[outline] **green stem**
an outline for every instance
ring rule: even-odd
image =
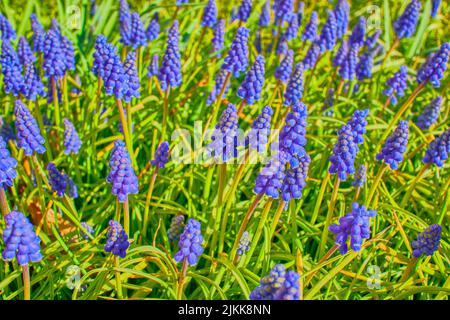
[[[284,208],[286,204],[286,202],[282,200],[280,200],[278,207],[271,225],[269,236],[269,242],[272,242],[272,239],[275,232],[276,226],[277,226],[282,213]],[[295,224],[295,221],[294,222]]]
[[[0,187],[0,207],[1,211],[4,216],[11,212],[10,209],[6,196],[5,190],[4,189]]]
[[[249,222],[255,210],[263,195],[263,193],[259,193],[261,194],[257,194],[252,204],[249,208],[242,222],[239,230],[236,236],[234,244],[230,254],[230,260],[234,260],[239,244],[239,242],[243,234],[246,229]]]
[[[119,114],[122,125],[122,129],[125,140],[126,145],[134,168],[137,168],[135,157],[134,153],[130,136],[130,131],[128,127],[128,123],[123,106],[121,99],[116,99],[116,102],[119,110]]]
[[[414,191],[416,185],[423,176],[431,164],[429,163],[425,165],[424,165],[421,170],[414,179],[408,189],[407,192],[403,198],[401,202],[401,203],[400,207],[405,208],[405,207],[411,196],[413,191]]]
[[[55,78],[53,77],[51,77],[51,82],[53,93],[53,102],[55,110],[55,121],[56,127],[60,127],[61,120],[59,104],[58,98],[57,83]]]
[[[340,180],[338,175],[336,175],[335,184],[334,182],[330,203],[329,205],[327,214],[320,244],[319,249],[319,256],[323,255],[325,249],[329,231],[328,228],[331,223],[335,206],[337,198],[339,188]]]
[[[123,204],[124,214],[124,229],[128,236],[130,233],[130,226],[129,203],[129,199],[127,198]]]
[[[170,91],[170,87],[169,85],[165,92],[164,98],[163,113],[162,130],[161,132],[160,143],[164,141],[165,137],[166,129],[167,125],[168,111],[168,107]]]
[[[180,300],[182,299],[184,283],[185,283],[185,279],[187,271],[188,265],[187,257],[186,256],[183,260],[183,264],[181,273],[179,277],[177,295],[177,299]]]
[[[22,267],[23,271],[23,284],[24,296],[24,300],[30,300],[31,296],[31,288],[30,277],[29,268],[28,264]]]
[[[123,299],[122,287],[120,275],[120,271],[116,270],[115,272],[116,284],[116,290],[118,299]],[[114,256],[114,264],[116,269],[119,269],[120,265],[118,256]]]
[[[152,175],[149,185],[149,187],[146,198],[146,202],[144,210],[143,225],[141,232],[141,239],[145,238],[147,234],[148,225],[149,215],[150,204],[154,187],[156,179],[158,172],[158,167],[156,167]]]
[[[313,225],[316,221],[318,217],[322,202],[326,187],[330,178],[330,175],[327,171],[327,173],[323,180],[316,203],[310,223]]]
[[[383,163],[379,170],[371,187],[366,201],[366,207],[370,207],[375,191],[377,188],[380,182],[383,175],[387,168],[387,164]]]
[[[50,163],[53,159],[52,152],[49,141],[47,133],[43,121],[43,117],[40,110],[40,106],[37,98],[35,101],[35,109],[37,121],[40,131],[44,138],[45,142],[44,142],[46,150],[45,155],[46,153],[47,159]]]
[[[269,198],[265,205],[256,231],[252,239],[250,248],[246,256],[244,267],[248,264],[255,250],[261,236],[261,234],[266,223],[269,211],[273,202],[273,198]],[[237,255],[234,259],[234,264],[238,263],[237,262]]]
[[[218,165],[218,187],[217,204],[215,208],[212,221],[213,231],[213,238],[212,238],[210,254],[212,257],[218,239],[219,231],[219,226],[222,219],[223,206],[223,202],[224,192],[226,180],[226,175],[227,163],[222,163]]]

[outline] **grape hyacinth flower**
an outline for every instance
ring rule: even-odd
[[[442,79],[447,68],[447,64],[449,60],[450,48],[450,43],[446,41],[441,47],[439,51],[430,55],[426,63],[421,67],[417,73],[417,83],[421,84],[428,81],[436,88],[440,87],[440,80]]]
[[[19,95],[23,87],[24,81],[22,74],[22,65],[21,65],[17,54],[13,47],[8,39],[2,40],[2,52],[0,57],[2,69],[3,76],[4,89],[6,93],[11,93],[15,96]]]
[[[112,192],[118,199],[122,203],[128,200],[128,194],[138,194],[138,180],[131,165],[131,159],[123,141],[117,140],[111,153],[109,164],[110,168],[110,171],[106,179],[108,183],[112,183]]]
[[[35,52],[43,52],[44,45],[45,33],[44,29],[40,23],[39,22],[35,14],[33,12],[30,16],[31,27],[33,31],[32,40],[33,44],[33,48]]]
[[[20,62],[23,66],[34,63],[36,60],[36,58],[33,53],[28,43],[28,42],[24,36],[20,36],[19,38],[18,49],[18,57]]]
[[[266,1],[263,6],[262,9],[259,21],[259,26],[261,27],[265,27],[269,26],[271,21],[270,10],[270,0],[266,0]]]
[[[100,75],[104,82],[104,88],[107,95],[114,95],[118,99],[122,99],[127,85],[127,76],[125,73],[124,67],[121,61],[117,52],[117,48],[109,43],[105,43],[105,48],[104,46],[105,54],[101,61],[103,64],[100,69],[98,74]]]
[[[352,182],[352,186],[356,188],[361,188],[364,184],[367,178],[367,170],[365,165],[360,165],[360,166],[357,171]]]
[[[15,135],[13,130],[9,124],[9,123],[5,121],[5,120],[1,115],[0,118],[0,137],[2,137],[5,142],[6,143],[7,143],[11,140],[15,140]]]
[[[354,80],[355,76],[357,63],[358,59],[358,54],[359,48],[356,46],[351,46],[348,52],[339,69],[339,74],[343,80]]]
[[[251,242],[250,241],[250,237],[248,231],[244,231],[240,240],[239,241],[239,245],[237,250],[237,254],[238,256],[242,256],[244,254],[249,251]]]
[[[58,169],[54,163],[51,162],[47,164],[48,176],[49,176],[48,181],[49,183],[52,188],[53,192],[55,192],[59,197],[63,197],[65,193],[67,186],[67,178],[66,174],[61,173]]]
[[[304,41],[308,40],[312,42],[316,40],[317,35],[318,23],[318,15],[316,11],[313,11],[311,14],[310,20],[308,24],[306,26],[301,37],[302,41]]]
[[[342,65],[344,61],[347,57],[349,50],[348,42],[347,40],[343,40],[340,46],[333,59],[332,63],[335,68],[342,66]]]
[[[41,80],[34,64],[26,64],[25,67],[25,72],[24,83],[22,89],[22,93],[27,100],[34,101],[36,100],[38,96],[45,97],[47,94],[45,90],[44,85]]]
[[[46,34],[44,41],[44,51],[43,49],[44,61],[43,66],[45,77],[54,79],[58,80],[64,76],[66,68],[65,62],[65,58],[64,53],[61,47],[61,42],[58,34],[56,34],[54,30],[50,29]]]
[[[255,182],[254,192],[257,194],[265,194],[269,197],[276,199],[278,199],[280,195],[280,189],[282,185],[285,175],[285,166],[278,158],[274,156],[269,161],[262,169],[256,179]]]
[[[98,76],[103,79],[104,77],[105,72],[104,67],[105,62],[110,54],[110,50],[112,49],[112,46],[107,43],[107,38],[103,35],[98,35],[94,46],[95,50],[93,56],[94,59],[92,68],[92,72],[97,76]]]
[[[223,112],[220,119],[213,132],[211,138],[212,142],[206,146],[209,152],[214,152],[214,158],[221,158],[225,162],[232,158],[238,157],[237,151],[237,147],[239,143],[238,138],[238,120],[236,106],[230,103],[226,109]]]
[[[63,119],[65,128],[64,135],[64,146],[65,148],[64,153],[67,155],[71,153],[76,154],[78,153],[81,146],[81,141],[76,130],[74,126],[70,121],[69,119],[65,118]]]
[[[58,38],[59,39],[61,39],[62,35],[60,26],[59,25],[58,20],[55,18],[54,17],[51,21],[51,26],[49,30],[55,31],[54,32]]]
[[[78,188],[74,181],[68,176],[66,174],[67,184],[67,191],[70,197],[74,199],[78,198],[79,194],[78,193]]]
[[[372,76],[373,63],[374,55],[374,51],[372,50],[368,50],[362,54],[356,66],[356,76],[359,81],[361,81],[365,79],[370,79]]]
[[[319,57],[321,49],[320,50],[320,46],[316,43],[312,43],[306,54],[306,55],[302,62],[304,66],[305,70],[312,69],[315,65]]]
[[[127,0],[119,0],[119,30],[121,38],[119,41],[125,45],[130,45],[130,42],[131,43],[129,39],[131,31],[131,14],[129,6]]]
[[[403,97],[404,95],[404,91],[407,87],[407,67],[405,66],[401,66],[400,71],[395,74],[394,75],[394,76],[387,80],[386,83],[388,87],[383,92],[383,94],[390,98],[391,103],[395,105],[399,102],[398,101],[397,97]]]
[[[296,168],[300,165],[301,159],[306,156],[306,152],[304,148],[307,142],[306,137],[307,115],[307,107],[301,102],[299,102],[292,106],[292,112],[290,112],[286,115],[285,124],[282,128],[279,137],[279,148],[281,160],[284,163],[289,162],[292,168]]]
[[[394,25],[394,30],[398,38],[409,38],[415,33],[418,21],[421,8],[421,4],[419,0],[412,0],[408,5],[402,15],[394,22],[393,27]]]
[[[258,153],[262,153],[266,150],[266,146],[268,142],[268,137],[270,133],[271,118],[273,114],[273,109],[269,106],[265,106],[261,112],[258,116],[253,122],[249,133],[246,138],[245,143],[246,146],[249,146],[250,149],[256,149]]]
[[[158,37],[160,31],[160,27],[159,16],[157,12],[153,15],[153,17],[149,23],[149,24],[146,31],[147,40],[150,41],[156,40]]]
[[[3,232],[3,239],[5,243],[5,248],[2,254],[3,261],[10,261],[16,257],[19,265],[26,266],[31,262],[39,262],[43,259],[40,249],[40,238],[36,234],[33,227],[29,220],[24,215],[24,214],[18,211],[13,211],[5,216],[6,227]]]
[[[208,0],[208,2],[204,9],[202,17],[201,26],[204,27],[214,28],[217,22],[217,10],[216,1],[214,0]]]
[[[380,153],[376,157],[377,160],[384,160],[384,162],[390,166],[392,170],[397,170],[399,163],[403,160],[403,156],[406,150],[408,140],[409,132],[409,126],[407,121],[402,120],[392,134],[388,138],[385,143]]]
[[[155,153],[154,159],[150,161],[151,165],[156,166],[159,168],[164,168],[165,164],[168,162],[169,152],[169,145],[168,141],[163,141],[158,147]]]
[[[284,21],[288,22],[293,12],[293,8],[294,2],[293,0],[279,0],[274,2],[274,7],[273,7],[275,14],[275,19],[278,23],[282,24]]]
[[[61,48],[64,58],[65,70],[75,70],[75,55],[73,46],[72,42],[66,37],[64,35],[61,39]]]
[[[261,30],[257,30],[256,33],[254,43],[254,45],[259,55],[262,51],[261,34]]]
[[[248,66],[248,56],[249,54],[248,49],[248,45],[249,29],[242,27],[238,27],[237,34],[232,44],[227,56],[225,58],[221,69],[231,72],[234,77],[239,77],[241,72],[245,72]]]
[[[138,47],[145,46],[147,42],[147,38],[143,24],[141,19],[138,13],[135,12],[131,14],[131,31],[129,34],[129,44],[133,49],[137,49]]]
[[[277,55],[281,55],[283,56],[287,54],[288,48],[288,42],[284,33],[280,38],[277,45],[276,49],[276,53]]]
[[[350,8],[350,7],[347,0],[339,0],[336,5],[334,9],[335,17],[336,15],[337,30],[337,34],[336,34],[338,39],[342,38],[346,33],[349,22]]]
[[[81,232],[81,237],[86,240],[88,240],[90,239],[88,235],[89,234],[92,236],[94,236],[95,232],[95,230],[92,226],[85,222],[81,222],[81,226],[88,232],[88,234],[87,234],[82,231]]]
[[[441,2],[441,0],[432,0],[432,4],[431,17],[434,18],[437,16]]]
[[[237,15],[237,19],[243,22],[246,22],[248,19],[251,13],[252,8],[252,4],[253,0],[242,0]]]
[[[245,100],[248,105],[253,105],[255,101],[259,101],[261,97],[261,93],[265,78],[264,76],[265,70],[265,61],[264,56],[258,55],[254,63],[248,72],[244,80],[241,84],[237,90],[237,96]]]
[[[285,98],[284,103],[285,106],[294,105],[298,103],[302,97],[304,88],[303,85],[303,63],[298,63],[288,82],[284,97]]]
[[[292,199],[300,199],[302,196],[302,191],[306,184],[306,180],[311,159],[306,152],[305,155],[298,160],[299,164],[297,167],[286,170],[286,174],[281,187],[282,198],[285,202],[289,202]]]
[[[363,110],[356,110],[352,116],[348,123],[351,127],[353,132],[354,132],[354,142],[358,145],[363,143],[364,141],[364,136],[363,136],[366,132],[367,121],[366,118],[367,117],[369,113],[369,109],[365,109]]]
[[[442,167],[444,162],[448,159],[448,155],[450,152],[450,128],[431,142],[427,150],[425,155],[422,160],[424,164],[435,163],[438,167]]]
[[[136,68],[136,52],[130,51],[127,55],[123,66],[127,81],[127,85],[125,91],[124,89],[124,94],[123,98],[125,102],[130,103],[133,97],[136,98],[140,97],[140,83],[137,69]]]
[[[328,11],[328,17],[322,29],[318,42],[321,48],[321,53],[324,53],[325,51],[329,51],[333,49],[336,43],[337,37],[337,24],[335,15],[333,11],[329,10]]]
[[[441,237],[442,227],[438,224],[434,224],[426,228],[421,234],[420,232],[416,240],[412,241],[411,245],[413,250],[413,257],[418,258],[423,255],[427,256],[431,256],[434,252],[438,250],[440,242]]]
[[[297,15],[292,14],[291,17],[289,24],[286,30],[285,36],[287,41],[289,41],[296,38],[298,33],[299,26],[298,17]]]
[[[418,118],[417,122],[417,126],[424,131],[429,129],[431,126],[437,122],[442,106],[443,99],[442,96],[438,96],[429,104],[426,106],[421,114]]]
[[[278,67],[276,68],[275,73],[275,78],[279,80],[284,83],[286,83],[289,79],[292,72],[293,64],[293,58],[294,54],[293,50],[288,50],[287,53],[283,59]]]
[[[249,296],[250,300],[300,300],[299,283],[300,275],[294,271],[286,271],[285,267],[281,264],[277,264],[272,269],[269,274],[260,279],[260,285],[253,290]]]
[[[159,58],[158,54],[154,54],[152,57],[152,59],[150,64],[148,67],[148,71],[147,76],[150,78],[154,76],[157,76],[159,71]]]
[[[6,41],[8,40],[15,39],[16,37],[16,33],[9,21],[3,14],[0,14],[0,27],[1,37],[2,41]]]
[[[365,46],[370,49],[374,49],[377,42],[381,34],[381,30],[379,29],[377,29],[372,35],[367,37],[365,41]]]
[[[177,263],[182,262],[184,259],[190,265],[194,265],[197,263],[199,256],[203,253],[204,249],[201,245],[203,241],[203,237],[201,233],[201,223],[194,219],[189,219],[185,227],[183,232],[180,236],[179,244],[180,250],[175,254],[174,258]]]
[[[334,103],[334,95],[335,91],[333,88],[329,88],[321,110],[322,111],[324,116],[332,116],[334,113],[333,107]]]
[[[184,221],[185,219],[183,215],[177,215],[172,218],[170,226],[168,232],[167,231],[168,237],[170,242],[174,242],[179,241],[179,239],[184,227]]]
[[[234,6],[233,6],[231,11],[230,14],[230,22],[232,22],[238,19],[237,15],[238,13],[238,9]]]
[[[333,148],[333,153],[330,157],[331,166],[328,171],[331,174],[337,173],[340,180],[345,182],[348,174],[352,175],[355,171],[354,163],[358,148],[355,142],[355,132],[350,124],[345,124],[338,132],[338,140]]]
[[[354,202],[352,205],[352,211],[339,219],[339,224],[331,224],[328,230],[336,235],[335,243],[339,245],[340,253],[344,256],[348,250],[347,240],[350,236],[350,246],[353,251],[360,252],[363,239],[370,239],[370,218],[376,217],[377,213],[375,210],[367,210],[365,206]]]
[[[366,23],[366,19],[362,16],[361,16],[358,21],[358,22],[353,29],[349,39],[349,42],[351,47],[356,46],[360,48],[364,45],[365,41]]]
[[[18,163],[17,160],[12,157],[11,156],[5,141],[1,135],[0,138],[0,188],[6,189],[13,186],[13,181],[17,176],[16,167]]]
[[[217,75],[215,79],[215,83],[207,99],[207,104],[208,106],[212,104],[216,99],[219,95],[222,87],[226,79],[227,74],[226,70],[221,69]],[[224,98],[229,88],[230,84],[229,81],[226,86],[223,94],[223,98]]]
[[[24,149],[24,155],[31,156],[35,152],[42,154],[46,151],[44,145],[45,139],[41,136],[39,128],[35,119],[31,114],[29,110],[20,100],[16,100],[15,105],[15,111],[14,109],[16,120],[15,125],[17,132],[17,146],[22,149]]]
[[[121,258],[125,258],[127,249],[130,245],[128,240],[128,236],[120,223],[114,220],[109,220],[109,229],[107,233],[107,241],[104,247],[105,252],[111,252],[112,254]]]
[[[53,95],[54,90],[52,85],[49,82],[50,86],[48,88],[47,100],[47,104],[51,104],[53,102],[54,98],[54,93]],[[56,82],[56,89],[57,93],[58,103],[61,103],[62,101],[62,94],[61,92],[60,81]]]
[[[183,4],[188,4],[189,2],[189,0],[176,0],[176,5],[179,6]]]
[[[225,19],[220,19],[214,28],[214,33],[213,37],[211,41],[213,46],[213,53],[216,53],[219,58],[221,55],[219,51],[223,50],[224,44],[225,23]]]
[[[158,78],[159,78],[160,84],[162,90],[166,90],[169,86],[173,88],[180,86],[182,82],[180,57],[179,42],[178,22],[176,19],[169,31],[167,42],[167,46],[165,54],[164,54]]]

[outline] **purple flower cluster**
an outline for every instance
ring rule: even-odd
[[[127,249],[130,245],[128,240],[128,236],[119,222],[110,219],[109,224],[109,229],[107,233],[107,240],[104,249],[106,252],[110,252],[114,255],[125,259]]]
[[[278,199],[280,195],[280,189],[282,185],[283,181],[285,177],[285,165],[277,158],[279,157],[273,156],[269,161],[262,169],[256,179],[255,182],[254,192],[257,194],[265,194],[271,198]]]
[[[318,15],[316,11],[313,11],[311,14],[309,23],[306,26],[301,37],[302,41],[304,41],[308,40],[312,42],[316,40],[317,35],[318,25]]]
[[[232,73],[234,77],[239,77],[241,72],[245,72],[248,66],[248,56],[249,54],[248,49],[248,45],[249,29],[243,27],[239,27],[237,31],[237,35],[232,44],[227,56],[225,58],[223,64],[222,69],[228,71]]]
[[[147,76],[150,78],[158,75],[159,69],[159,58],[158,54],[154,54],[152,57],[152,58],[151,62],[148,67],[148,71]]]
[[[16,100],[15,105],[15,110],[14,110],[16,118],[15,125],[17,132],[17,147],[24,149],[25,155],[30,156],[35,152],[42,154],[46,151],[44,144],[45,141],[40,132],[39,128],[35,119],[32,115],[29,110],[20,100]]]
[[[271,117],[273,114],[273,109],[269,106],[265,106],[261,112],[258,116],[253,122],[249,133],[246,138],[245,143],[251,149],[255,149],[259,152],[262,153],[266,150],[266,146],[268,142],[268,137],[270,133]]]
[[[18,262],[21,266],[25,266],[32,262],[40,262],[42,259],[42,255],[40,251],[40,239],[36,234],[32,225],[22,212],[13,211],[5,216],[6,227],[3,232],[3,239],[5,243],[5,248],[2,254],[3,261],[10,261],[16,257]]]
[[[44,39],[43,50],[44,61],[43,66],[45,77],[49,78],[53,78],[56,80],[58,80],[64,76],[66,69],[66,60],[65,53],[61,45],[60,34],[56,33],[52,27],[46,34]]]
[[[0,58],[2,68],[3,77],[4,89],[6,93],[11,93],[15,96],[19,95],[23,89],[24,81],[22,74],[22,66],[19,60],[19,58],[16,52],[12,46],[9,39],[2,40],[2,50]]]
[[[145,46],[147,42],[147,36],[141,19],[138,13],[135,12],[131,14],[131,31],[128,38],[129,44],[133,49],[137,49],[139,47]]]
[[[25,67],[25,72],[24,83],[22,89],[22,93],[27,100],[35,101],[39,97],[37,96],[45,97],[47,94],[45,90],[44,85],[41,80],[34,64],[26,64]]]
[[[302,197],[302,193],[303,189],[306,185],[306,180],[311,159],[307,153],[298,159],[298,164],[296,167],[292,167],[286,170],[285,178],[284,178],[282,186],[281,185],[282,199],[286,202],[292,199],[299,199]]]
[[[160,30],[159,16],[157,12],[153,15],[153,16],[147,28],[146,32],[147,40],[150,41],[156,40],[158,37]]]
[[[340,66],[339,71],[339,75],[345,80],[354,80],[356,72],[356,68],[358,59],[358,54],[359,48],[356,46],[350,46],[347,53]]]
[[[166,50],[163,58],[158,77],[160,82],[161,89],[166,90],[169,86],[173,88],[180,86],[182,82],[179,43],[178,21],[176,19],[169,31]]]
[[[203,253],[204,249],[201,245],[203,241],[203,237],[201,233],[201,223],[194,219],[189,219],[185,227],[183,232],[180,236],[179,245],[180,249],[174,256],[175,261],[181,262],[186,258],[188,265],[194,265],[197,263],[199,256]]]
[[[442,106],[443,100],[442,96],[438,96],[427,105],[417,120],[417,125],[420,129],[424,130],[428,130],[431,126],[437,122]]]
[[[17,176],[16,167],[18,163],[17,160],[12,157],[11,156],[4,139],[0,135],[0,188],[6,189],[13,186],[13,181]]]
[[[275,13],[275,20],[281,23],[285,21],[289,21],[291,14],[292,16],[294,1],[292,0],[278,0],[274,1],[273,9]]]
[[[363,135],[365,134],[366,130],[367,122],[366,117],[367,117],[369,113],[369,109],[365,109],[363,110],[355,110],[355,111],[352,116],[348,123],[351,127],[354,133],[354,142],[358,145],[363,143],[364,139]]]
[[[286,40],[289,41],[294,39],[297,37],[299,26],[298,16],[294,14],[292,14],[291,17],[291,19],[285,33]]]
[[[431,54],[428,58],[426,63],[421,67],[417,73],[417,83],[421,84],[428,81],[436,88],[440,87],[440,82],[443,77],[445,72],[447,68],[447,64],[449,60],[450,50],[450,42],[445,42],[441,47],[439,51]]]
[[[16,37],[16,33],[9,21],[3,14],[0,14],[0,29],[1,37],[2,41],[6,41],[17,38]]]
[[[409,38],[415,33],[419,17],[421,6],[420,0],[412,0],[408,5],[403,13],[394,23],[394,29],[396,34],[398,38]]]
[[[303,72],[304,68],[302,63],[298,63],[288,82],[284,97],[285,98],[284,103],[285,106],[295,105],[299,102],[303,95],[303,89],[304,91],[303,82]]]
[[[119,202],[125,202],[128,198],[129,194],[138,194],[138,180],[131,165],[131,159],[123,141],[117,140],[111,153],[109,164],[110,168],[110,171],[107,177],[107,182],[112,184],[112,193],[118,198]]]
[[[441,237],[442,227],[438,224],[434,224],[426,228],[421,234],[420,232],[416,240],[412,241],[411,245],[412,245],[413,252],[412,253],[415,258],[419,258],[421,255],[430,256],[436,251],[438,250],[440,242]]]
[[[201,26],[206,27],[212,28],[216,25],[217,21],[217,10],[216,1],[214,0],[209,0],[207,4],[204,9],[202,17]]]
[[[331,165],[329,169],[329,173],[332,174],[337,173],[340,180],[346,181],[348,174],[353,174],[355,171],[354,163],[355,159],[358,149],[358,147],[355,141],[355,134],[353,129],[350,124],[346,124],[339,130],[338,135],[339,133],[338,140],[334,146],[333,153],[330,157]]]
[[[224,19],[220,19],[214,28],[214,35],[211,41],[213,46],[213,53],[216,53],[219,58],[222,55],[218,52],[223,49],[224,45],[225,24],[225,20]]]
[[[315,43],[312,43],[307,52],[305,57],[302,62],[304,66],[305,70],[310,69],[312,69],[315,65],[319,57],[321,49],[320,50],[320,45],[314,42]]]
[[[11,140],[15,140],[15,135],[13,130],[9,124],[10,123],[6,122],[2,116],[0,116],[0,137],[2,137],[5,143],[6,143]]]
[[[49,176],[48,180],[50,185],[52,188],[53,192],[55,192],[59,197],[63,197],[67,188],[68,184],[67,175],[60,172],[54,163],[50,162],[47,166],[47,169]]]
[[[324,53],[325,51],[329,51],[333,49],[336,43],[337,39],[337,23],[334,11],[328,10],[328,17],[322,29],[318,42],[321,48],[321,52]]]
[[[353,186],[356,188],[361,188],[364,184],[367,178],[367,170],[365,165],[360,165],[360,166],[357,171],[352,182],[352,186]]]
[[[407,87],[407,77],[408,79],[407,71],[407,67],[405,66],[401,66],[399,72],[395,73],[393,77],[389,78],[386,82],[388,88],[386,88],[383,92],[384,96],[385,95],[391,99],[392,104],[397,105],[398,101],[397,97],[403,97],[405,92],[404,91]]]
[[[18,57],[20,62],[23,66],[34,63],[36,60],[36,58],[33,53],[32,50],[29,45],[27,40],[24,36],[20,36],[19,38],[18,49]]]
[[[244,80],[237,90],[237,96],[245,100],[248,105],[253,105],[255,101],[259,101],[261,97],[261,92],[264,84],[265,76],[264,78],[265,68],[265,61],[264,56],[258,55],[254,63],[248,72]]]
[[[343,255],[347,253],[348,249],[347,239],[350,237],[350,246],[353,251],[360,252],[363,239],[370,239],[370,218],[376,217],[377,213],[375,210],[367,210],[365,206],[357,204],[355,201],[352,205],[352,211],[339,219],[339,224],[332,224],[329,226],[329,230],[336,235],[335,243],[339,245],[340,253]]]
[[[334,12],[336,17],[337,27],[337,37],[338,39],[342,38],[345,34],[349,23],[350,7],[347,0],[339,0],[336,5],[334,9]]]
[[[384,160],[385,163],[390,165],[392,170],[397,170],[399,163],[403,160],[403,156],[407,145],[409,133],[409,126],[407,121],[402,120],[392,134],[388,138],[385,143],[380,153],[376,157],[377,160]]]
[[[252,8],[253,0],[242,0],[241,3],[241,4],[237,13],[237,19],[241,21],[246,22],[248,19],[251,13]]]
[[[276,264],[267,275],[260,280],[260,285],[253,290],[250,295],[250,300],[300,300],[299,283],[300,275],[294,271],[286,271],[285,267],[281,264]]]
[[[150,161],[151,165],[156,166],[159,168],[164,168],[165,164],[168,162],[169,152],[169,142],[167,141],[163,141],[158,147],[155,153],[154,159]]]
[[[126,82],[127,84],[124,89],[123,98],[125,102],[130,103],[133,97],[136,98],[140,97],[140,82],[137,69],[136,68],[136,52],[130,51],[127,55],[123,66],[126,78]]]
[[[172,218],[172,219],[168,232],[167,231],[168,237],[170,242],[174,242],[179,241],[179,239],[184,227],[184,221],[185,219],[183,215],[177,215]]]
[[[366,23],[366,19],[362,16],[361,16],[358,21],[358,22],[353,29],[349,39],[349,42],[351,47],[356,46],[360,48],[364,45],[365,41]]]
[[[240,240],[239,241],[239,245],[237,250],[237,254],[238,256],[242,256],[244,254],[249,251],[251,242],[250,239],[250,237],[248,231],[244,231]]]
[[[292,72],[293,64],[293,57],[294,53],[293,50],[288,50],[287,53],[283,59],[280,64],[276,69],[275,71],[275,75],[276,79],[280,80],[281,82],[286,83],[289,79]]]
[[[220,93],[226,79],[227,75],[227,71],[222,69],[221,69],[217,75],[215,79],[215,83],[207,99],[207,103],[208,107],[210,105],[216,100]],[[230,84],[229,82],[228,82],[223,93],[223,97],[221,98],[224,98],[229,88]]]
[[[89,224],[85,222],[81,222],[81,226],[87,231],[88,235],[82,231],[81,232],[81,237],[86,240],[88,240],[90,239],[89,234],[92,236],[94,236],[95,232],[95,229]]]
[[[265,27],[269,26],[271,21],[270,10],[270,0],[266,0],[266,1],[263,6],[262,9],[259,21],[259,26],[261,27]]]
[[[361,55],[359,60],[356,66],[356,71],[355,69],[357,80],[361,81],[365,79],[370,79],[372,76],[373,63],[375,51],[373,50],[367,50]]]
[[[232,158],[237,157],[237,146],[239,145],[238,136],[238,128],[237,111],[236,106],[230,103],[226,109],[223,112],[220,119],[213,132],[211,138],[212,142],[208,144],[206,148],[208,152],[214,152],[214,158],[220,158],[225,162]]]
[[[425,155],[422,160],[425,164],[432,163],[436,164],[438,167],[442,167],[444,162],[448,159],[448,155],[450,152],[450,128],[431,142],[427,150]]]
[[[77,154],[81,146],[81,141],[76,130],[74,126],[70,121],[69,119],[65,118],[64,119],[64,124],[65,128],[64,135],[64,145],[65,149],[64,153],[67,155],[71,153],[76,154]]]
[[[33,48],[35,52],[43,52],[44,46],[45,33],[44,29],[40,23],[39,22],[35,14],[33,12],[30,16],[31,27],[33,31],[32,40],[33,44]]]

